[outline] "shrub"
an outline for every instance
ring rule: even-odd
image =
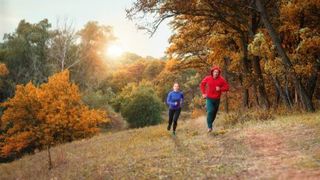
[[[145,84],[141,84],[139,87],[135,88],[135,90],[127,97],[126,101],[127,103],[122,105],[121,112],[121,113],[126,120],[129,124],[129,126],[133,128],[142,127],[150,125],[155,125],[161,123],[161,111],[164,109],[160,100],[156,95],[155,91],[153,90],[151,86],[146,86]]]

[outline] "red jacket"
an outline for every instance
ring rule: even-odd
[[[219,67],[213,67],[211,70],[211,75],[204,78],[200,84],[200,87],[202,94],[206,95],[209,98],[216,99],[220,99],[221,93],[229,90],[229,86],[228,84],[222,76],[220,75],[221,71]],[[218,70],[219,72],[219,74],[217,78],[215,80],[213,77],[213,72],[214,70]],[[220,91],[216,91],[216,87],[218,86],[220,87]]]

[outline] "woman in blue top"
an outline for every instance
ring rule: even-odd
[[[168,96],[167,97],[167,103],[169,106],[169,123],[167,129],[169,131],[170,131],[172,123],[173,123],[173,135],[177,134],[176,133],[177,122],[180,114],[184,96],[183,97],[183,93],[180,91],[179,90],[179,85],[178,83],[174,83],[173,87],[173,91],[169,92]]]

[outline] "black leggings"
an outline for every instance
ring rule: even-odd
[[[175,131],[177,126],[177,122],[181,111],[181,108],[177,109],[169,109],[169,120],[168,129],[170,129],[172,124],[173,121],[173,131]]]

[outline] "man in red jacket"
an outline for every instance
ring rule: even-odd
[[[229,90],[229,86],[228,84],[220,74],[221,74],[221,72],[220,68],[216,66],[211,69],[211,74],[210,76],[206,76],[202,81],[200,85],[200,88],[202,93],[202,97],[206,99],[207,117],[208,133],[212,131],[212,125],[214,121],[219,108],[220,100],[221,93]]]

